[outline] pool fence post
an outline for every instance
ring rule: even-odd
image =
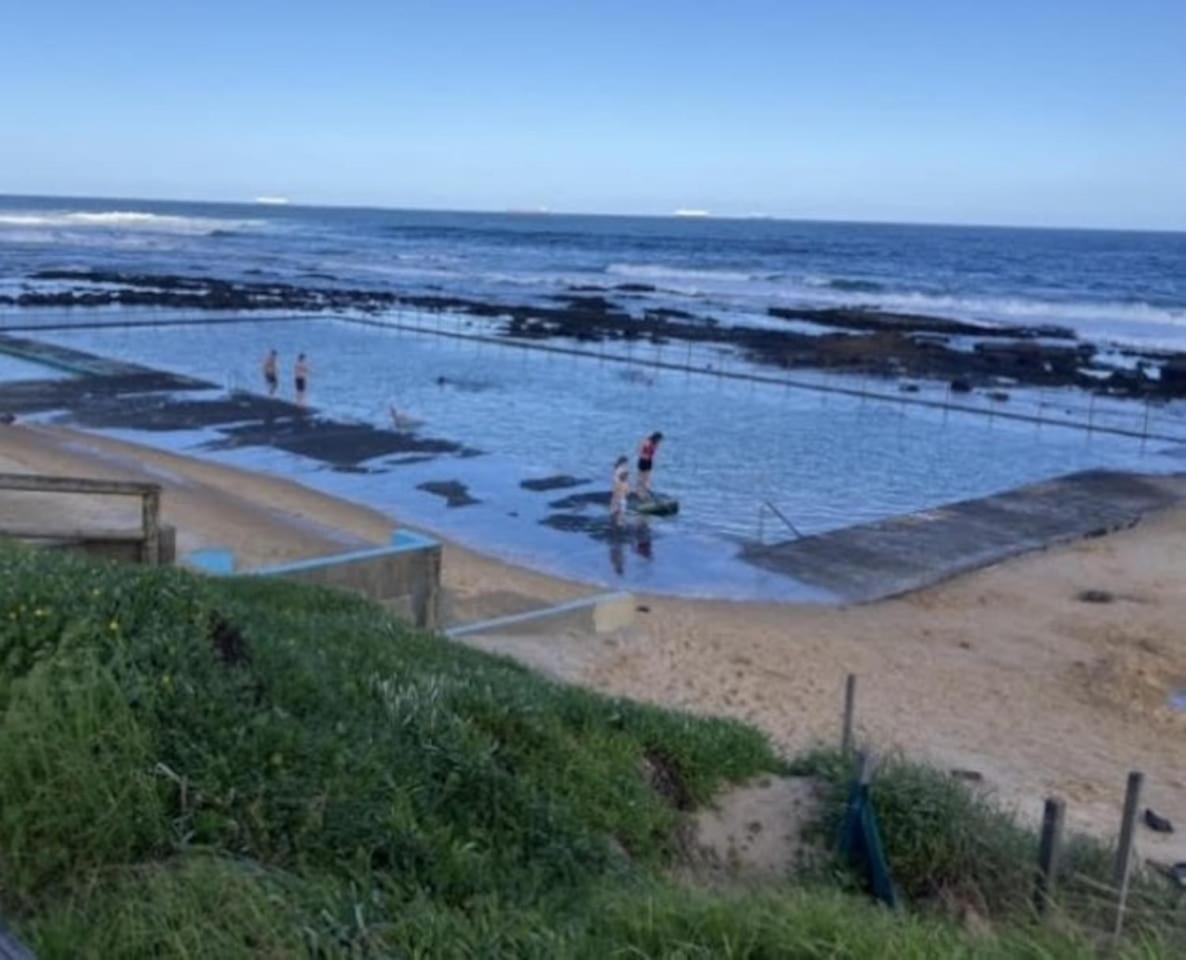
[[[1142,430],[1142,439],[1147,441],[1149,429],[1150,411],[1150,400],[1147,393],[1144,398],[1144,412]]]
[[[1118,944],[1122,934],[1128,892],[1131,873],[1131,862],[1137,815],[1144,778],[1143,771],[1131,771],[1128,776],[1120,833],[1113,869],[1113,886],[1117,892],[1117,898],[1114,924],[1112,933],[1114,946]]]
[[[1037,873],[1035,877],[1034,898],[1034,907],[1039,918],[1046,918],[1052,903],[1059,867],[1065,819],[1065,804],[1062,799],[1055,797],[1048,797],[1045,802],[1043,816]]]
[[[1089,398],[1088,423],[1088,432],[1089,436],[1093,432],[1094,414],[1096,395],[1094,391],[1091,391]]]
[[[841,751],[846,755],[852,751],[854,740],[854,722],[857,676],[851,673],[846,676]]]

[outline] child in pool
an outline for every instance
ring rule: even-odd
[[[621,521],[630,491],[628,458],[623,455],[618,458],[614,465],[612,481],[612,490],[610,506],[611,518],[616,525]]]

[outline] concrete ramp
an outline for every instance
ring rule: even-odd
[[[748,546],[741,555],[748,562],[831,592],[839,602],[867,602],[905,593],[1023,553],[1132,526],[1145,515],[1186,501],[1186,475],[1162,476],[1103,471],[1087,471],[992,496],[768,546]]]

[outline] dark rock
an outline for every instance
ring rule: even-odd
[[[471,496],[466,485],[456,480],[448,481],[432,481],[419,484],[416,488],[445,499],[448,508],[457,508],[480,504],[481,501]]]
[[[1159,381],[1162,392],[1175,396],[1186,395],[1186,357],[1180,356],[1175,356],[1166,361],[1162,367]]]
[[[1146,826],[1151,830],[1155,832],[1169,834],[1174,832],[1174,828],[1172,822],[1166,818],[1159,815],[1150,808],[1146,808],[1143,815],[1143,819]]]
[[[1077,594],[1077,598],[1080,602],[1096,604],[1109,604],[1115,601],[1115,595],[1108,591],[1096,589],[1086,589]]]
[[[548,477],[524,480],[519,483],[521,488],[537,492],[542,492],[579,486],[589,483],[588,479],[577,478],[569,475],[556,475]]]
[[[802,308],[769,307],[768,315],[784,319],[805,321],[839,329],[886,330],[901,332],[934,333],[987,337],[1038,338],[1075,340],[1076,335],[1072,329],[1045,325],[1031,327],[1021,326],[989,326],[935,316],[893,312],[868,307]]]
[[[1167,399],[1186,395],[1186,355],[1147,351],[1133,355],[1164,369],[1159,381],[1135,372],[1119,371],[1104,379],[1082,374],[1097,350],[1093,344],[1077,342],[1071,330],[1045,326],[985,326],[948,318],[884,311],[869,306],[818,309],[769,307],[770,316],[809,322],[838,331],[821,335],[737,325],[722,326],[713,318],[664,307],[649,308],[635,317],[602,295],[609,289],[642,295],[650,284],[621,284],[616,289],[591,284],[571,289],[549,305],[512,305],[433,293],[401,294],[388,290],[348,289],[341,286],[305,287],[261,278],[233,282],[195,275],[129,273],[93,270],[51,270],[36,274],[34,279],[79,283],[73,290],[26,290],[6,300],[21,306],[103,306],[140,305],[203,310],[286,310],[308,313],[345,310],[374,314],[401,306],[431,313],[443,311],[498,322],[497,335],[524,340],[569,339],[585,343],[650,341],[655,344],[694,343],[732,347],[751,362],[779,369],[817,368],[873,376],[953,382],[954,392],[966,392],[955,383],[982,384],[1002,375],[1022,386],[1075,386],[1094,392]],[[973,350],[954,349],[948,340],[955,335],[973,339]],[[170,318],[161,316],[136,323],[166,325]]]
[[[900,383],[898,388],[901,393],[918,393],[920,389],[919,385],[914,383]]]
[[[1010,394],[1005,391],[995,390],[997,391],[991,391],[987,394],[990,399],[996,402],[1008,402],[1010,398]]]
[[[549,503],[550,508],[557,510],[567,510],[578,509],[588,506],[609,506],[611,495],[610,491],[598,491],[571,495]]]
[[[972,385],[970,381],[964,378],[954,378],[950,383],[950,388],[953,393],[970,393],[972,390]]]

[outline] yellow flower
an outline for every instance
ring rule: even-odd
[[[114,619],[109,622],[109,630],[113,632],[118,631],[119,625],[117,620]]]

